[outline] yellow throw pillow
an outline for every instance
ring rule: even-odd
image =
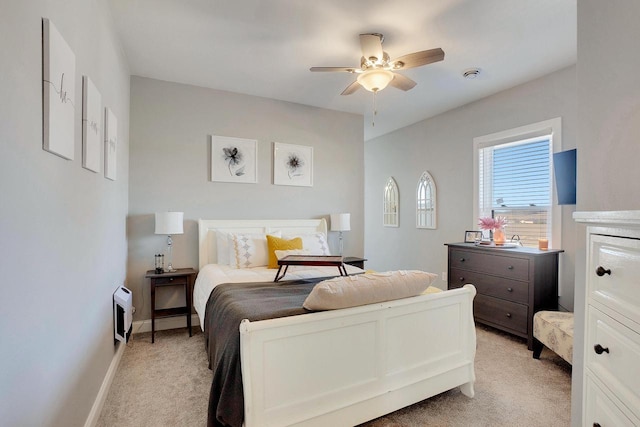
[[[278,260],[275,254],[275,250],[286,250],[303,249],[303,243],[301,238],[299,237],[289,240],[284,239],[269,235],[266,236],[267,240],[268,252],[269,257],[268,268],[273,269],[278,268]]]

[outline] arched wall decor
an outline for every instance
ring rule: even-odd
[[[390,177],[387,182],[384,189],[383,210],[383,226],[390,227],[398,227],[399,221],[399,194],[398,187],[393,177]]]
[[[421,174],[417,187],[416,194],[416,228],[435,229],[437,224],[436,197],[436,186],[433,177],[426,171]]]

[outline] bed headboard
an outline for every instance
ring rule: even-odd
[[[268,234],[279,230],[284,235],[309,234],[321,232],[326,235],[327,231],[326,219],[320,219],[286,220],[206,220],[198,219],[199,237],[199,270],[205,265],[217,262],[217,253],[216,230],[224,230],[225,232],[236,233]]]

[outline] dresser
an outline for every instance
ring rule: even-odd
[[[527,339],[527,344],[530,351],[533,347],[533,317],[536,312],[542,310],[556,310],[558,293],[558,258],[562,250],[549,250],[543,251],[536,249],[519,247],[511,248],[497,248],[476,246],[472,243],[448,243],[448,288],[458,288],[469,283],[476,287],[477,294],[474,300],[474,317],[476,321]]]
[[[574,219],[578,222],[587,224],[584,327],[584,365],[582,398],[583,426],[640,426],[640,211],[612,212],[575,212]]]

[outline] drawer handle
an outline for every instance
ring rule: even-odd
[[[611,270],[609,269],[605,269],[601,266],[599,266],[596,270],[596,274],[601,277],[605,275],[606,274],[611,275]]]
[[[513,289],[510,287],[508,287],[507,290],[509,292],[513,292]]]
[[[170,278],[169,281],[173,281],[174,279],[175,278]]]
[[[600,344],[596,344],[594,347],[594,351],[599,355],[605,352],[609,354],[610,352],[608,348],[604,347],[603,348]]]
[[[465,258],[460,258],[460,262],[465,262]]]
[[[510,265],[511,266],[506,267],[510,270],[513,270],[514,268],[514,267]]]
[[[512,314],[511,313],[507,313],[506,316],[507,318],[511,318],[512,316]]]
[[[461,277],[459,278],[460,282],[462,282],[466,279],[463,277]]]

